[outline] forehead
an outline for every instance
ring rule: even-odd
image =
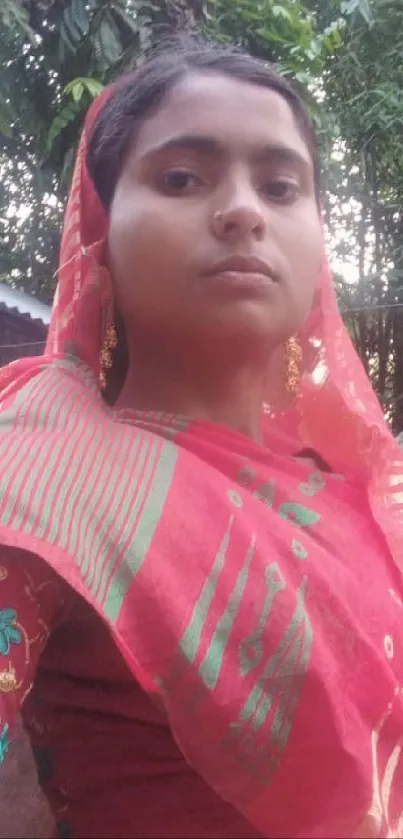
[[[268,88],[216,74],[188,74],[170,90],[156,112],[144,121],[136,138],[135,153],[139,155],[147,154],[152,148],[174,139],[179,135],[202,135],[216,139],[231,149],[240,151],[267,145],[280,146],[284,145],[296,151],[311,165],[311,155],[301,134],[290,106],[280,94]]]

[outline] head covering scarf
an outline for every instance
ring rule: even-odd
[[[256,720],[245,740],[238,737],[234,664],[223,641],[230,619],[224,611],[215,637],[206,642],[204,617],[212,606],[224,608],[217,586],[234,533],[236,546],[229,577],[234,588],[228,596],[242,601],[250,565],[256,554],[255,533],[262,516],[270,516],[270,536],[262,558],[273,557],[265,573],[268,585],[271,568],[272,598],[291,587],[292,595],[272,616],[274,650],[286,647],[296,626],[297,658],[301,666],[296,695],[302,691],[303,675],[309,668],[310,625],[318,638],[321,632],[302,610],[305,582],[281,565],[295,530],[284,504],[279,517],[249,494],[228,487],[220,470],[225,461],[220,445],[228,439],[248,463],[264,454],[291,456],[299,448],[311,448],[363,492],[400,576],[403,559],[403,457],[385,422],[380,407],[339,314],[327,264],[323,266],[312,312],[299,334],[305,357],[299,397],[292,409],[277,411],[272,395],[283,378],[281,363],[271,376],[268,403],[261,412],[265,449],[226,429],[163,415],[118,411],[106,405],[99,390],[100,352],[113,309],[113,294],[104,256],[109,222],[86,168],[87,137],[109,90],[90,108],[78,152],[62,240],[58,283],[45,356],[16,361],[0,372],[0,543],[38,554],[87,600],[109,626],[119,648],[143,688],[163,696],[175,736],[190,762],[222,796],[233,803],[266,836],[351,836],[356,829],[344,810],[338,771],[333,778],[335,829],[329,828],[321,795],[320,755],[306,770],[306,784],[289,784],[295,756],[311,752],[304,736],[306,717],[296,721],[287,747],[281,786],[285,812],[281,821],[275,816],[280,787],[266,784],[278,770],[279,760],[264,743],[254,747],[257,763],[248,774],[245,769],[258,727]],[[241,714],[242,721],[248,720],[248,703],[262,703],[262,681],[255,683]],[[320,697],[332,668],[328,662],[323,685],[319,679],[315,708],[309,713],[320,715]],[[358,559],[360,541],[351,532],[351,561]],[[233,513],[221,512],[217,499],[226,494]],[[343,707],[333,711],[343,741]],[[217,668],[208,670],[209,654],[219,656],[219,679]],[[255,664],[244,663],[243,681],[246,685]],[[277,482],[286,489],[288,477],[278,466]],[[260,639],[248,637],[257,662]],[[189,538],[193,558],[180,558]],[[351,754],[344,769],[346,779],[356,758]],[[280,701],[277,687],[265,710]],[[198,429],[207,455],[199,456]],[[365,759],[371,772],[370,735]],[[297,508],[297,523],[303,524],[304,507]],[[330,744],[331,761],[337,762],[337,748]],[[303,557],[303,547],[293,541],[293,549]],[[244,621],[252,619],[246,605]]]

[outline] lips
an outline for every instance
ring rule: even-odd
[[[205,272],[205,275],[211,277],[224,274],[253,275],[261,275],[266,277],[273,281],[276,281],[275,273],[267,263],[256,257],[249,257],[238,255],[229,257],[218,262]]]

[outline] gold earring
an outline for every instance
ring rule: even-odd
[[[113,322],[106,328],[103,344],[100,353],[100,365],[99,380],[101,389],[105,390],[107,382],[107,371],[112,367],[113,361],[113,352],[116,348],[117,344],[117,335],[114,323]]]
[[[287,340],[284,347],[285,357],[285,382],[288,393],[295,397],[299,391],[302,373],[302,350],[300,342],[298,338],[293,336]]]

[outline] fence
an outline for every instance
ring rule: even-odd
[[[45,325],[40,321],[32,320],[17,313],[4,310],[0,310],[0,367],[22,356],[30,356],[42,354],[45,346],[47,329]]]

